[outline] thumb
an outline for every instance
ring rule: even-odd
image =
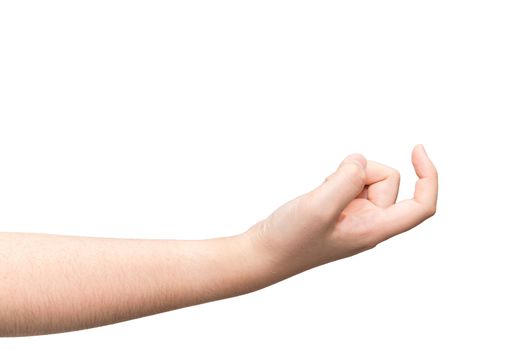
[[[366,159],[360,154],[355,153],[348,156],[342,161],[335,172],[328,176],[323,184],[318,187],[315,191],[314,200],[318,203],[315,203],[315,207],[328,212],[330,216],[337,216],[352,200],[356,198],[363,189],[366,181],[366,172],[365,170],[367,163]]]

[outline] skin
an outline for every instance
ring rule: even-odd
[[[169,240],[84,237],[33,233],[0,233],[0,336],[29,336],[70,331],[100,326],[252,292],[314,267],[351,256],[372,248],[395,235],[409,230],[435,214],[438,188],[438,178],[436,169],[421,145],[416,145],[412,153],[412,162],[418,177],[413,198],[396,202],[400,179],[398,171],[379,163],[367,160],[360,154],[349,155],[317,188],[286,203],[242,234],[206,240]]]

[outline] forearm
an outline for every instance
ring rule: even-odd
[[[235,236],[198,241],[122,239],[15,233],[0,233],[0,336],[15,336],[61,332],[104,325],[250,292],[275,282],[284,276],[273,275],[261,259],[257,259],[250,237],[246,233]]]

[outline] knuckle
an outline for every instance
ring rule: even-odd
[[[400,172],[396,169],[392,169],[391,171],[391,175],[390,176],[395,179],[395,180],[400,181],[401,176]]]
[[[436,205],[427,205],[424,210],[425,216],[427,218],[429,218],[435,215],[437,210]]]

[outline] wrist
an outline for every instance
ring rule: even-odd
[[[269,234],[266,219],[258,222],[243,233],[237,237],[241,240],[242,250],[244,253],[244,260],[248,263],[257,279],[258,284],[260,289],[270,285],[292,276],[305,270],[296,264],[296,259],[292,256],[288,256],[278,247],[271,245],[265,237]]]

